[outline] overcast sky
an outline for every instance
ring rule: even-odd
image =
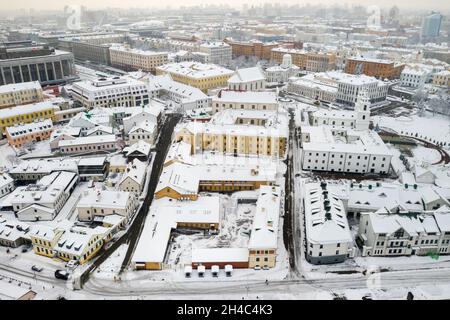
[[[375,4],[384,7],[389,7],[395,4],[401,8],[422,9],[433,10],[450,11],[450,0],[375,0],[304,0],[234,0],[166,0],[162,1],[158,0],[0,0],[0,10],[9,10],[33,8],[34,9],[61,9],[66,5],[83,5],[90,9],[96,9],[108,7],[114,7],[118,8],[131,7],[171,6],[176,7],[180,5],[194,5],[206,3],[217,3],[215,4],[225,3],[234,6],[241,7],[243,3],[254,4],[259,4],[268,2],[272,3],[291,4],[304,4],[308,3],[313,4],[319,3],[324,4],[341,4],[345,3],[352,4],[373,5]]]

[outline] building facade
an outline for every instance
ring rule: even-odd
[[[388,60],[376,59],[361,58],[355,57],[351,57],[347,59],[345,66],[345,72],[351,74],[364,74],[368,76],[372,76],[381,79],[386,79],[390,80],[399,79],[405,65]]]
[[[143,106],[149,104],[149,98],[148,89],[145,83],[129,78],[121,78],[117,77],[108,79],[102,78],[92,81],[84,81],[75,83],[72,87],[71,90],[73,98],[82,106],[91,109],[97,107],[104,107],[108,108],[115,107],[130,107]]]
[[[167,52],[158,52],[141,50],[137,49],[133,49],[128,46],[122,45],[114,45],[109,48],[110,52],[111,65],[113,66],[127,71],[140,70],[147,72],[155,72],[156,67],[163,65],[168,63],[168,56]]]
[[[199,89],[206,93],[210,89],[214,89],[227,86],[227,81],[234,73],[234,71],[215,65],[190,62],[182,62],[178,63],[167,64],[156,68],[156,75],[170,74],[173,80]]]
[[[40,102],[44,100],[43,93],[41,85],[36,81],[31,82],[27,82],[16,84],[12,84],[0,86],[0,109],[21,105]]]

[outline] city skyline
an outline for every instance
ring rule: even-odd
[[[19,0],[17,1],[0,3],[0,10],[6,11],[27,10],[33,9],[36,10],[60,10],[69,5],[77,5],[84,6],[90,9],[121,8],[131,8],[135,7],[144,8],[164,8],[168,7],[175,9],[184,6],[189,6],[206,5],[202,0],[185,0],[181,1],[171,0],[165,1],[163,5],[160,1],[149,0],[134,0],[126,2],[118,0],[101,0],[94,3],[88,0],[79,0],[63,1],[45,0],[37,2],[26,0]],[[339,1],[318,0],[314,1],[308,0],[279,0],[272,4],[291,5],[314,5],[337,6],[350,5],[348,6],[360,5],[367,6],[378,5],[383,8],[391,7],[395,5],[401,8],[417,10],[425,10],[429,11],[436,10],[448,10],[448,6],[444,0],[431,0],[426,2],[420,1],[397,0],[393,1],[385,0],[380,0],[375,3],[368,0],[349,0]],[[245,2],[238,0],[219,0],[214,2],[214,5],[228,5],[232,7],[241,8],[244,4],[253,5],[260,5],[271,2],[264,0],[249,0]]]

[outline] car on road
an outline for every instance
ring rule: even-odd
[[[30,268],[34,271],[37,272],[41,272],[43,269],[44,268],[34,265]]]
[[[55,273],[55,278],[63,280],[68,280],[70,274],[68,274],[70,273],[64,270],[56,270]]]

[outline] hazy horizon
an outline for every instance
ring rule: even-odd
[[[127,1],[119,0],[98,0],[94,2],[91,0],[70,0],[66,1],[44,0],[39,1],[23,0],[16,0],[12,2],[1,1],[0,5],[0,10],[5,11],[14,11],[26,9],[45,10],[61,10],[67,5],[82,5],[89,9],[116,8],[129,8],[138,7],[143,8],[158,7],[163,8],[169,6],[173,8],[177,8],[183,6],[188,6],[204,4],[226,4],[234,7],[241,8],[243,4],[254,5],[267,3],[282,4],[288,4],[292,5],[297,4],[302,5],[309,4],[314,5],[318,4],[325,5],[373,5],[375,4],[381,7],[389,7],[396,5],[400,8],[404,8],[422,10],[433,10],[450,11],[450,6],[447,0],[430,0],[426,1],[412,0],[380,0],[376,1],[366,0],[344,0],[340,1],[332,0],[276,0],[272,2],[264,0],[250,0],[246,1],[238,0],[217,0],[212,3],[204,0],[167,0],[163,2],[154,0],[131,0]]]

